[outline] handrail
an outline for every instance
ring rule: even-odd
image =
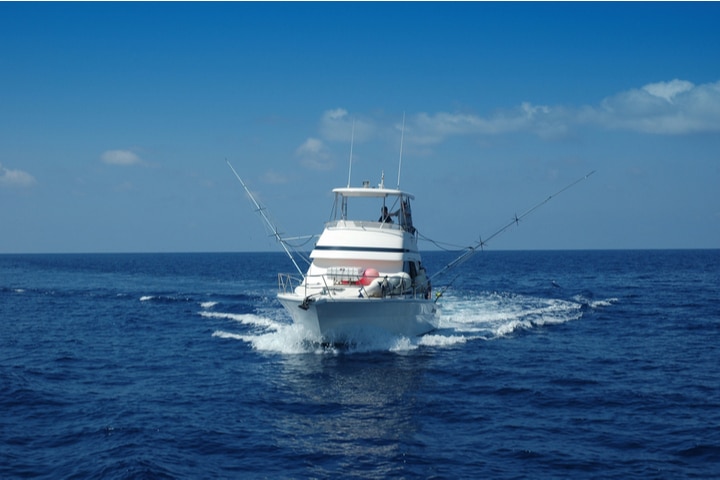
[[[281,294],[292,294],[300,286],[304,287],[303,297],[320,294],[326,295],[331,298],[339,298],[338,292],[346,291],[346,289],[354,287],[361,291],[366,298],[369,298],[364,285],[358,282],[346,283],[340,283],[335,275],[322,274],[312,275],[307,275],[302,278],[296,275],[287,273],[278,273],[278,292]],[[387,292],[383,290],[382,298],[391,297],[403,297],[410,296],[413,298],[422,297],[426,297],[427,287],[423,288],[414,285],[402,292],[398,293]],[[313,278],[322,280],[316,283],[309,283],[308,280]],[[329,284],[330,279],[334,280]]]
[[[341,223],[343,228],[350,227],[355,227],[364,229],[369,227],[379,229],[404,230],[401,225],[395,223],[381,222],[364,220],[337,219],[339,220],[331,220],[325,223],[325,228],[331,228],[338,227]]]

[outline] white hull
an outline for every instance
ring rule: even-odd
[[[422,335],[438,328],[438,317],[435,303],[431,300],[419,298],[317,298],[303,306],[303,297],[295,294],[279,294],[278,299],[290,314],[294,322],[302,325],[312,333],[326,340],[337,341],[352,340],[356,334],[382,332],[411,337]]]
[[[371,336],[386,333],[408,337],[423,335],[439,327],[436,305],[432,300],[432,289],[417,246],[417,231],[412,223],[410,202],[415,197],[404,191],[384,188],[381,183],[380,188],[370,188],[368,184],[362,188],[334,188],[335,202],[332,214],[310,255],[312,262],[302,279],[280,272],[278,299],[289,313],[295,323],[303,326],[310,334],[327,342],[351,342],[367,335]],[[376,220],[372,219],[378,212],[381,216]]]

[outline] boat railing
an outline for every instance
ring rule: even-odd
[[[278,273],[278,289],[279,293],[293,293],[296,287],[300,286],[303,282],[303,278],[296,275],[285,273]]]
[[[278,291],[282,294],[287,294],[296,293],[297,287],[304,287],[304,291],[303,296],[308,296],[309,292],[316,293],[320,291],[333,297],[334,293],[331,287],[339,284],[333,275],[324,274],[318,275],[308,275],[301,277],[293,274],[283,273],[278,273]],[[332,280],[328,283],[328,279]]]
[[[371,229],[403,230],[410,231],[410,230],[404,228],[400,225],[396,223],[392,223],[372,221],[352,220],[345,220],[341,219],[339,220],[333,220],[326,223],[326,228],[359,228],[364,230]]]
[[[330,297],[347,297],[348,288],[354,288],[365,297],[371,297],[361,282],[343,278],[339,275],[335,274],[329,274],[307,275],[303,278],[293,274],[283,273],[278,273],[278,292],[282,294],[289,294],[296,293],[297,287],[304,287],[303,297],[319,294],[327,295]],[[429,298],[429,286],[423,287],[412,286],[398,291],[382,288],[381,298]]]

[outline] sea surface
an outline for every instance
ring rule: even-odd
[[[349,345],[321,345],[292,324],[275,297],[278,272],[291,272],[292,265],[283,253],[28,255],[0,255],[0,478],[94,479],[229,478],[494,478],[720,478],[720,250],[483,252],[433,284],[437,292],[452,282],[440,299],[441,329],[419,338],[385,337],[357,339]],[[455,252],[425,252],[423,262],[432,274],[454,258]]]

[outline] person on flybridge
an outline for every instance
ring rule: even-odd
[[[378,222],[385,223],[393,223],[391,216],[392,215],[388,213],[388,209],[386,205],[381,208],[381,215],[379,219],[378,218]]]

